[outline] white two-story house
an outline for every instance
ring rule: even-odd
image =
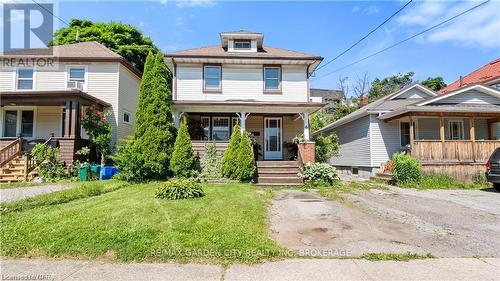
[[[122,57],[96,42],[86,42],[67,45],[57,46],[46,49],[28,49],[0,54],[2,62],[0,73],[0,131],[1,143],[3,147],[20,137],[25,147],[27,142],[42,142],[51,138],[61,146],[61,159],[68,164],[73,163],[75,151],[85,144],[86,133],[82,129],[80,123],[81,114],[87,106],[94,105],[102,109],[110,110],[112,114],[109,118],[112,128],[113,139],[112,147],[134,131],[134,122],[141,76],[141,72]],[[8,153],[0,155],[0,162],[5,162]]]
[[[245,130],[253,135],[259,145],[258,160],[290,160],[295,159],[289,144],[295,136],[302,134],[309,140],[309,115],[322,107],[323,103],[311,101],[309,82],[310,75],[322,61],[322,57],[268,46],[264,44],[264,34],[245,31],[220,33],[220,44],[174,52],[165,54],[165,61],[173,74],[173,110],[176,123],[182,115],[187,118],[189,127],[195,150],[201,151],[206,141],[215,141],[219,150],[224,150],[231,135],[233,126],[239,123],[242,131]]]

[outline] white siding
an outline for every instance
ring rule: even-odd
[[[129,135],[133,133],[135,126],[135,118],[138,102],[140,79],[136,75],[131,72],[124,66],[120,65],[119,84],[118,116],[118,122],[117,137],[118,141],[122,140]],[[123,115],[125,111],[131,114],[131,124],[123,123]]]
[[[307,78],[305,66],[300,66],[282,65],[282,90],[281,94],[264,94],[263,85],[263,65],[232,65],[226,64],[222,65],[222,93],[203,93],[202,68],[202,64],[194,65],[177,65],[177,82],[176,86],[177,92],[176,100],[208,100],[219,101],[240,99],[250,99],[260,101],[284,101],[307,102]]]
[[[401,150],[400,142],[399,127],[399,121],[385,122],[380,120],[374,115],[370,115],[370,132],[371,144],[370,148],[371,154],[371,167],[379,167],[383,163],[387,162],[391,158],[393,154]],[[365,149],[363,147],[359,147],[357,150]]]
[[[65,66],[60,64],[56,64],[53,68],[37,68],[35,71],[35,77],[36,81],[35,84],[36,90],[64,90],[66,87],[67,74],[66,76]]]
[[[62,110],[60,106],[37,106],[36,126],[37,126],[36,130],[37,134],[36,138],[41,139],[47,139],[53,134],[56,136],[61,136],[62,130]]]
[[[16,74],[14,70],[10,69],[1,69],[0,72],[0,91],[7,91],[14,90],[15,88],[15,78]]]
[[[109,103],[112,105],[112,115],[108,118],[112,126],[113,133],[112,146],[117,143],[117,128],[118,104],[118,97],[119,63],[110,63],[108,64],[90,64],[88,67],[88,81],[87,90],[89,94]]]
[[[370,116],[366,116],[353,121],[338,127],[332,130],[338,135],[340,147],[340,155],[336,157],[332,157],[330,161],[331,165],[340,166],[367,167],[370,166]]]
[[[481,104],[479,105],[491,104],[500,105],[500,99],[494,97],[490,95],[478,91],[470,90],[472,91],[467,91],[456,95],[433,102],[435,104],[465,104],[463,103],[472,104]]]

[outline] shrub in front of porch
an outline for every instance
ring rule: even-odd
[[[242,135],[237,153],[237,178],[241,181],[251,181],[254,177],[256,169],[254,158],[253,148],[252,147],[250,138],[249,133],[245,131]]]
[[[221,157],[217,153],[216,146],[214,142],[205,144],[205,152],[201,160],[201,169],[200,178],[207,179],[218,179],[222,178]]]
[[[240,144],[241,134],[239,125],[236,125],[233,130],[228,147],[227,148],[223,155],[221,164],[222,166],[222,173],[224,177],[233,179],[237,179],[237,171],[238,165],[237,161],[239,146]]]
[[[317,185],[332,185],[335,181],[339,179],[336,168],[327,163],[321,163],[315,162],[317,163],[306,163],[301,170],[300,175],[303,180],[308,184]]]
[[[392,174],[392,179],[396,184],[415,183],[420,182],[422,175],[422,168],[421,164],[419,160],[403,152],[401,153],[397,153],[393,155],[392,160],[394,167]]]
[[[110,149],[110,145],[112,138],[112,130],[111,125],[108,121],[107,118],[111,115],[111,111],[99,111],[94,104],[85,110],[83,114],[81,122],[83,127],[89,136],[89,139],[91,143],[96,149],[101,156],[101,164],[105,164],[106,157],[110,155],[111,151]]]
[[[199,170],[199,165],[198,160],[193,153],[192,144],[188,130],[187,125],[185,119],[180,124],[177,136],[175,141],[174,148],[171,161],[170,162],[170,168],[176,178],[177,177],[187,178],[198,175]]]
[[[57,160],[59,156],[60,152],[60,148],[54,148],[40,143],[35,145],[31,152],[31,156],[34,160],[35,164],[38,168],[38,173],[43,179],[48,180],[52,180],[67,177],[63,164]]]

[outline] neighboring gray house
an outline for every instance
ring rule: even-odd
[[[475,173],[483,169],[483,165],[494,149],[500,146],[500,90],[478,84],[466,87],[441,95],[419,84],[415,84],[369,104],[311,134],[313,135],[337,133],[340,144],[340,156],[332,158],[330,162],[344,173],[358,174],[363,177],[373,176],[391,157],[394,153],[407,150],[421,161],[426,171],[451,173],[460,178],[469,179]]]

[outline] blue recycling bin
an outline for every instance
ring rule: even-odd
[[[107,180],[112,178],[113,176],[119,172],[118,169],[112,166],[103,166],[101,169],[100,175],[100,179],[103,180]]]

